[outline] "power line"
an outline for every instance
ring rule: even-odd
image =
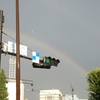
[[[3,32],[3,34],[15,41],[17,40],[13,38],[7,34]],[[30,51],[34,51],[32,49],[28,48]],[[20,44],[24,45],[21,43],[20,43]]]
[[[7,36],[13,40],[15,41],[17,40],[13,38],[7,34],[3,32],[3,34]]]

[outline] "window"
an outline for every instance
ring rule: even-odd
[[[52,100],[52,96],[49,95],[49,97],[48,95],[46,100]]]

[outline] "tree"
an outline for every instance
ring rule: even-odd
[[[6,84],[6,77],[5,73],[3,69],[0,69],[0,100],[8,100],[7,96],[8,98],[8,94]]]
[[[100,68],[95,68],[95,69],[90,71],[87,75],[88,88],[89,94],[89,98],[88,96],[89,99],[87,100],[100,100]]]

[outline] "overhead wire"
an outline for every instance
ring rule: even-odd
[[[12,39],[12,40],[16,41],[17,40],[13,38],[7,34],[3,32],[4,34],[5,35]],[[30,51],[34,51],[32,49],[28,48]],[[21,43],[20,43],[20,44],[24,45]]]

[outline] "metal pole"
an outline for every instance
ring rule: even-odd
[[[1,9],[0,12],[0,69],[1,67],[1,56],[2,50],[1,52],[2,46],[2,29],[4,21],[3,11]]]
[[[71,83],[71,88],[72,96],[72,100],[74,100],[74,89],[72,84]]]
[[[16,100],[20,100],[20,32],[19,29],[20,31],[19,24],[19,0],[16,0]]]
[[[0,18],[1,16],[0,21],[0,69],[1,67],[1,54],[2,42],[2,11],[0,11]]]

